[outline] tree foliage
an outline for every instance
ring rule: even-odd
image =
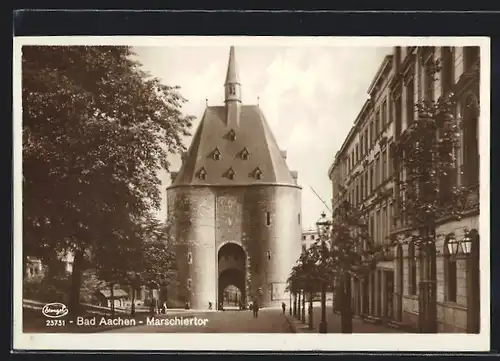
[[[138,224],[161,206],[159,170],[169,168],[169,154],[185,150],[181,137],[189,134],[192,117],[183,115],[182,106],[186,100],[180,95],[178,87],[167,86],[141,69],[141,65],[133,59],[134,53],[130,47],[112,46],[24,46],[22,50],[23,156],[23,238],[25,254],[44,258],[47,253],[71,250],[78,255],[89,250],[102,262],[103,269],[121,268],[119,264],[130,250],[138,250],[141,231]]]
[[[400,192],[399,208],[403,224],[420,230],[419,235],[414,237],[406,237],[418,243],[435,243],[436,235],[436,221],[441,217],[450,215],[460,218],[464,207],[468,191],[465,187],[457,186],[455,180],[458,174],[457,159],[461,138],[461,127],[462,121],[456,113],[456,101],[453,93],[447,93],[436,100],[425,98],[415,104],[416,116],[401,136],[401,140],[396,144],[397,166],[401,170],[398,183]],[[440,61],[436,61],[427,71],[428,81],[436,82],[436,74],[441,70]]]

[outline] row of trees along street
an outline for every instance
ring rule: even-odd
[[[288,288],[294,296],[293,311],[305,323],[304,304],[300,313],[300,298],[305,301],[304,292],[312,300],[312,293],[322,291],[322,323],[325,323],[325,293],[327,288],[336,291],[335,302],[341,313],[342,333],[352,333],[351,290],[351,277],[364,278],[375,268],[377,262],[394,252],[395,246],[412,242],[421,253],[423,275],[420,285],[420,332],[437,333],[436,290],[436,240],[440,236],[437,232],[437,221],[446,215],[460,220],[466,208],[467,199],[472,189],[454,186],[458,171],[456,158],[460,145],[461,119],[456,115],[457,101],[453,93],[449,93],[434,101],[427,98],[415,104],[417,117],[401,135],[401,128],[396,130],[395,156],[395,169],[402,170],[396,177],[395,190],[397,210],[407,227],[413,230],[398,237],[391,237],[383,244],[374,244],[368,230],[368,223],[364,209],[355,207],[344,201],[335,211],[330,221],[323,213],[323,219],[318,222],[319,239],[307,250],[302,253],[288,280]],[[478,234],[468,234],[466,239],[472,240],[473,249],[472,258],[478,255]],[[436,81],[436,74],[441,70],[438,60],[427,75]],[[327,332],[325,324],[320,324],[319,332]],[[470,307],[479,307],[471,302]],[[309,321],[312,329],[312,317]]]
[[[80,312],[81,290],[88,287],[84,274],[92,274],[96,284],[104,282],[112,289],[114,284],[127,284],[135,288],[153,281],[165,285],[175,281],[176,266],[168,236],[168,224],[158,221],[154,216],[161,206],[159,172],[169,169],[169,155],[184,151],[183,137],[189,135],[193,117],[182,114],[184,100],[177,87],[165,85],[141,69],[141,64],[134,60],[135,55],[129,46],[24,46],[22,50],[23,158],[23,241],[24,260],[29,256],[42,260],[48,267],[47,282],[55,278],[53,265],[61,253],[71,252],[74,256],[72,272],[67,292],[70,311],[74,317]]]

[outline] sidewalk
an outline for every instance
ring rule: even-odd
[[[308,315],[306,312],[306,322],[305,324],[292,315],[291,317],[287,311],[285,316],[290,325],[291,328],[294,333],[319,333],[319,324],[321,320],[321,310],[315,306],[313,316],[313,328],[311,331],[308,326]],[[352,322],[352,333],[403,333],[403,331],[382,325],[377,325],[366,322],[360,318],[356,317],[353,317]],[[341,333],[341,317],[337,314],[333,314],[331,309],[327,309],[326,318],[327,316],[327,333]]]

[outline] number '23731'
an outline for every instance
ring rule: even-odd
[[[46,326],[51,327],[65,326],[65,320],[59,320],[49,319],[51,320],[46,320]]]

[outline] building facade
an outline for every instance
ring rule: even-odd
[[[230,285],[234,285],[241,291],[243,303],[258,298],[262,306],[278,304],[289,298],[285,293],[286,281],[301,250],[301,189],[297,184],[297,173],[289,170],[286,163],[286,152],[280,150],[259,105],[241,105],[241,86],[237,70],[234,48],[231,48],[225,85],[225,106],[207,106],[187,153],[183,156],[182,165],[178,173],[172,173],[172,183],[167,190],[167,206],[169,220],[172,224],[172,235],[175,239],[180,281],[178,296],[190,304],[192,308],[202,309],[207,308],[209,303],[218,304],[223,301],[223,291]]]
[[[379,261],[375,270],[363,280],[353,280],[352,306],[355,313],[397,325],[408,325],[417,328],[426,297],[420,291],[423,261],[415,244],[403,242],[415,230],[402,215],[400,202],[405,193],[400,188],[400,181],[404,180],[406,170],[401,165],[395,145],[401,142],[409,125],[418,116],[415,104],[423,100],[436,100],[445,95],[451,95],[456,105],[456,115],[462,120],[461,143],[457,156],[457,172],[446,179],[446,187],[467,187],[469,191],[463,218],[458,221],[446,216],[438,220],[435,264],[437,284],[436,322],[438,332],[470,332],[470,321],[478,318],[478,306],[468,307],[478,290],[479,283],[467,281],[467,260],[454,258],[448,252],[448,238],[451,233],[460,238],[464,231],[479,230],[479,140],[479,47],[394,47],[392,53],[384,59],[369,89],[370,98],[363,106],[352,128],[329,170],[329,176],[332,182],[334,210],[345,200],[358,207],[365,215],[371,236],[375,244],[390,244],[395,238],[403,241]],[[440,64],[436,77],[430,75],[435,64]]]
[[[318,238],[318,232],[319,231],[310,229],[308,230],[303,230],[302,233],[302,251],[308,250],[311,245],[315,243],[315,242]]]

